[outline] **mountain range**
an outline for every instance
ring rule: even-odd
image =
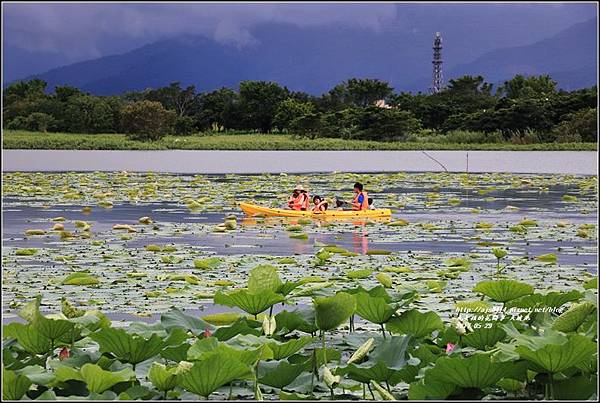
[[[430,82],[432,42],[435,32],[408,32],[392,27],[381,32],[338,25],[303,27],[281,24],[265,24],[255,28],[252,33],[257,40],[254,45],[242,48],[217,42],[202,36],[185,35],[161,40],[124,53],[72,64],[27,77],[44,79],[50,89],[57,85],[71,85],[96,95],[109,95],[167,85],[176,80],[185,85],[195,85],[198,91],[208,91],[223,87],[236,88],[241,80],[273,80],[293,90],[300,90],[317,95],[326,92],[336,84],[351,77],[364,78],[376,78],[387,81],[398,91],[426,92]],[[552,36],[524,46],[495,48],[492,43],[475,57],[468,60],[473,51],[446,40],[443,44],[444,81],[467,74],[484,76],[487,81],[497,85],[517,74],[550,74],[563,89],[571,90],[597,84],[597,18],[576,24]],[[466,38],[462,40],[463,46],[470,41]]]

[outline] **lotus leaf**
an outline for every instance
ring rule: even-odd
[[[96,393],[102,393],[118,383],[127,381],[135,377],[135,373],[129,368],[124,369],[116,372],[106,371],[97,365],[88,363],[82,366],[80,370],[81,376],[90,391]]]
[[[581,324],[583,324],[589,315],[596,312],[596,304],[586,301],[582,303],[573,305],[565,312],[560,315],[553,323],[552,328],[555,330],[563,332],[572,332],[577,330]]]
[[[464,388],[473,388],[482,389],[493,385],[506,376],[512,369],[514,363],[506,362],[491,362],[487,355],[479,354],[475,354],[466,358],[460,356],[446,357],[442,357],[437,360],[434,367],[425,373],[425,380],[437,383],[445,383]]]
[[[540,255],[536,257],[536,259],[543,262],[552,263],[557,263],[557,256],[553,253],[547,253],[549,254]]]
[[[280,360],[288,357],[298,352],[303,348],[314,340],[312,337],[304,336],[299,338],[290,340],[284,343],[272,342],[266,344],[272,352],[274,360]]]
[[[158,335],[154,334],[148,339],[135,334],[128,334],[124,329],[105,328],[89,335],[89,337],[100,345],[100,351],[105,352],[109,352],[121,360],[128,362],[134,365],[157,355],[162,351],[166,344]]]
[[[271,307],[274,304],[285,301],[283,296],[272,291],[264,291],[257,294],[253,293],[245,289],[241,289],[225,294],[221,292],[217,292],[214,297],[214,303],[232,307],[237,306],[246,312],[255,316]]]
[[[178,382],[177,376],[175,372],[175,367],[171,368],[168,368],[164,365],[154,361],[148,373],[148,378],[157,389],[161,391],[167,391],[173,389],[177,386]]]
[[[567,342],[560,344],[547,344],[542,347],[537,349],[533,349],[525,345],[518,345],[515,350],[521,358],[529,361],[534,364],[533,370],[538,372],[557,373],[577,365],[589,359],[589,357],[596,353],[597,349],[597,344],[586,337],[578,334],[569,334]]]
[[[179,385],[189,391],[205,398],[220,387],[229,383],[234,380],[246,378],[252,373],[250,367],[242,362],[229,352],[224,351],[211,355],[204,360],[197,362],[187,371],[180,374]]]
[[[62,282],[63,285],[95,285],[100,283],[99,279],[93,276],[86,272],[76,272],[67,276]]]
[[[194,263],[194,267],[198,269],[215,269],[220,266],[221,262],[222,264],[222,258],[212,257],[211,258],[199,259],[195,259],[193,263]]]
[[[498,281],[483,281],[478,283],[473,289],[473,291],[485,295],[491,299],[498,302],[507,302],[526,295],[532,294],[534,290],[532,286],[524,283],[513,280],[500,280]]]
[[[415,309],[402,313],[399,317],[395,317],[390,320],[386,326],[387,330],[394,333],[405,334],[418,338],[429,336],[435,330],[440,330],[444,328],[443,323],[438,315],[434,312],[422,313]]]
[[[3,366],[2,371],[2,400],[20,400],[30,388],[32,384],[31,380],[24,375],[18,374],[14,371],[6,370]]]
[[[277,272],[277,268],[270,265],[258,265],[250,271],[248,282],[248,291],[251,293],[260,293],[265,291],[277,292],[282,285],[282,283]]]
[[[388,322],[396,310],[393,306],[389,305],[383,297],[374,297],[366,292],[360,292],[353,295],[356,300],[356,314],[364,319],[377,324],[382,324]]]
[[[291,364],[288,362],[283,360],[281,361],[276,361],[263,363],[259,368],[259,374],[258,381],[262,384],[282,389],[293,382],[301,373],[309,369],[311,364],[309,360],[298,364]]]
[[[331,330],[336,328],[342,323],[349,319],[349,317],[356,311],[356,300],[351,294],[340,292],[331,297],[322,297],[313,299],[313,302],[315,310],[315,318],[317,327],[323,331]]]

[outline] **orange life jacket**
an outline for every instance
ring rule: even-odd
[[[366,191],[362,191],[355,196],[353,200],[353,210],[367,210],[369,209],[368,196]],[[356,207],[354,204],[358,203],[358,199],[361,194],[364,196],[363,201],[360,206]]]
[[[326,201],[322,201],[320,202],[314,206],[313,211],[317,212],[322,211],[326,211],[328,206],[328,204]]]
[[[292,209],[295,210],[308,210],[309,206],[309,199],[307,194],[305,193],[301,193],[295,198],[291,197],[289,204]]]

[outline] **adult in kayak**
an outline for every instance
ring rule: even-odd
[[[352,205],[352,210],[369,210],[369,199],[367,193],[364,189],[363,184],[356,182],[353,189],[355,196],[351,203]]]
[[[293,210],[304,211],[308,210],[310,201],[309,202],[309,197],[307,192],[301,185],[297,185],[293,190],[292,196],[288,199],[288,207]]]

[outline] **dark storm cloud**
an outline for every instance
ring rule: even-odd
[[[301,26],[337,23],[347,24],[378,30],[384,24],[396,19],[396,8],[394,4],[290,4],[232,3],[210,4],[205,3],[155,4],[61,4],[3,3],[5,43],[30,51],[43,51],[62,52],[74,58],[98,56],[165,37],[186,33],[204,35],[225,43],[232,43],[238,46],[250,45],[256,41],[250,32],[251,27],[258,24],[271,22],[288,23]]]

